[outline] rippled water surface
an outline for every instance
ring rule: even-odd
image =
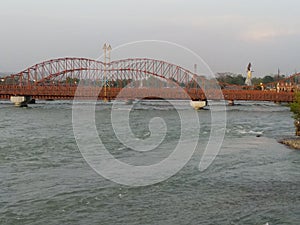
[[[201,127],[199,132],[190,134],[191,140],[199,136],[199,146],[189,163],[178,173],[165,181],[145,187],[129,187],[114,183],[98,175],[84,160],[78,148],[74,137],[72,125],[72,102],[40,102],[27,108],[17,108],[6,102],[0,102],[0,224],[158,224],[266,224],[300,224],[300,151],[292,150],[278,143],[277,139],[294,134],[293,121],[288,108],[270,103],[243,102],[226,110],[227,120],[226,135],[220,152],[211,166],[203,172],[199,172],[198,166],[209,136],[211,115],[209,110],[198,111]],[[150,161],[143,160],[143,154],[132,151],[121,143],[115,136],[110,123],[110,105],[97,104],[95,121],[99,135],[108,149],[116,158],[127,163],[141,165],[159,162],[171,153],[180,137],[180,119],[176,110],[166,101],[137,102],[130,113],[130,127],[137,138],[146,139],[149,135],[149,121],[156,117],[162,118],[167,126],[166,136],[158,149],[153,152]],[[176,102],[182,113],[194,113],[187,102]],[[120,110],[130,110],[130,106],[120,103]],[[224,111],[217,107],[217,114],[223,115]]]

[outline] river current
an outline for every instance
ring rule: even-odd
[[[278,143],[278,139],[294,134],[293,119],[288,107],[266,102],[239,102],[234,106],[226,107],[227,126],[225,130],[225,137],[220,151],[213,163],[203,173],[198,170],[203,148],[206,144],[210,129],[211,110],[198,110],[201,128],[198,133],[191,134],[191,138],[199,136],[199,145],[191,159],[178,173],[166,180],[149,186],[133,187],[118,184],[104,178],[95,172],[84,159],[77,146],[72,127],[72,102],[64,101],[40,101],[26,108],[18,108],[3,100],[0,104],[0,224],[8,225],[13,224],[49,225],[76,224],[212,224],[220,225],[233,224],[265,225],[286,224],[296,225],[300,224],[300,151],[290,149]],[[134,103],[130,112],[130,125],[137,138],[146,139],[149,135],[149,121],[155,117],[163,118],[167,126],[167,134],[158,151],[154,151],[149,161],[143,161],[143,153],[136,153],[123,146],[115,136],[110,123],[110,114],[111,104],[97,104],[95,119],[98,131],[105,145],[114,156],[121,161],[138,165],[156,163],[171,153],[180,135],[180,126],[178,112],[166,101],[144,101]],[[182,113],[188,114],[194,112],[187,101],[176,102]],[[120,101],[120,110],[130,107]],[[83,102],[81,107],[84,108],[87,103]],[[224,112],[220,109],[219,114]]]

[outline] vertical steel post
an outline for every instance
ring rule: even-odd
[[[107,102],[107,62],[109,65],[110,61],[110,55],[111,49],[112,49],[110,45],[105,43],[103,46],[104,56],[104,102]]]
[[[104,102],[107,102],[106,93],[106,57],[107,47],[106,42],[103,46],[104,56],[104,100],[103,98]]]

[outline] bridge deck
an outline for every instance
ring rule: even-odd
[[[289,92],[263,91],[259,90],[225,90],[227,89],[219,90],[208,90],[204,92],[200,89],[192,88],[180,89],[182,88],[123,88],[125,89],[117,88],[107,88],[106,97],[103,88],[95,87],[81,87],[77,88],[77,86],[34,86],[24,87],[5,85],[0,85],[0,99],[8,99],[12,96],[18,95],[21,96],[30,96],[35,99],[43,99],[66,100],[74,99],[74,96],[81,99],[104,99],[105,97],[111,99],[129,99],[152,98],[174,99],[213,100],[234,100],[257,101],[289,102],[292,102],[294,98],[294,92]]]

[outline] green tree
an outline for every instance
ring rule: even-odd
[[[78,84],[80,80],[78,78],[74,78],[68,77],[66,79],[66,83],[71,84]]]
[[[244,85],[245,83],[246,78],[244,77],[240,74],[235,74],[230,72],[227,72],[223,73],[218,73],[216,74],[217,78],[218,81],[222,83],[238,85]]]
[[[295,132],[296,136],[300,136],[300,92],[295,92],[295,95],[294,102],[290,104],[290,109],[292,113],[293,111],[294,123],[296,131]]]
[[[276,81],[274,79],[274,77],[268,75],[266,76],[262,79],[262,83],[266,84],[269,83]]]
[[[261,78],[253,77],[255,78],[251,78],[253,79],[251,80],[253,85],[256,85],[254,86],[261,84],[259,83],[263,83],[263,79]]]

